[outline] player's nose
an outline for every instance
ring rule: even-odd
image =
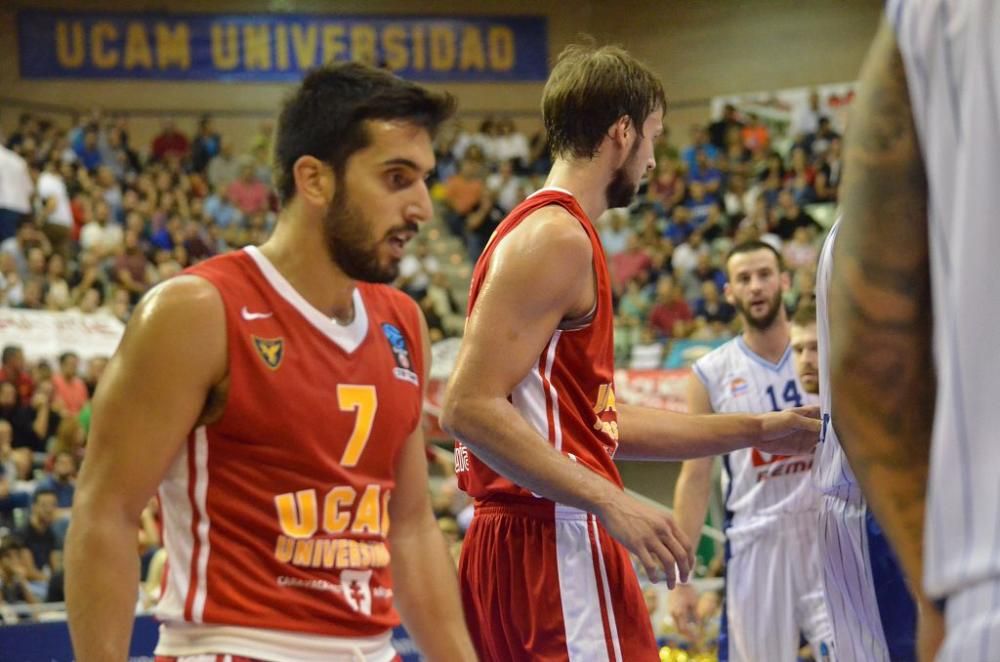
[[[407,206],[404,214],[407,221],[424,222],[431,219],[433,215],[433,206],[430,195],[429,190],[425,181],[421,181],[415,192],[414,197],[407,202]]]

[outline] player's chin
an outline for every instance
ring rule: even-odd
[[[819,394],[819,381],[817,376],[811,375],[800,375],[800,381],[803,388],[807,393],[814,395]]]

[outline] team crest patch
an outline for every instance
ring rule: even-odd
[[[745,379],[737,377],[730,384],[731,396],[737,396],[745,394],[748,390],[749,386]]]
[[[406,338],[398,328],[389,323],[382,323],[382,327],[396,362],[396,366],[393,370],[393,375],[398,379],[409,382],[415,385],[419,385],[418,375],[413,371],[413,365],[406,342]]]
[[[259,355],[270,370],[276,370],[279,366],[283,358],[284,343],[282,338],[270,339],[266,339],[252,336],[255,347]]]

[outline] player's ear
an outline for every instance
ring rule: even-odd
[[[336,178],[332,166],[315,157],[309,155],[305,155],[298,158],[293,165],[292,170],[295,183],[295,196],[306,204],[319,207],[324,207],[329,204],[335,194],[336,184]]]
[[[724,286],[723,292],[726,302],[735,307],[736,305],[736,300],[732,290],[731,284],[727,281]]]
[[[788,291],[791,287],[791,274],[786,270],[781,272],[780,279],[782,291],[783,293]]]
[[[611,141],[621,149],[627,149],[630,139],[635,139],[636,128],[628,115],[623,115],[609,127],[607,134]]]

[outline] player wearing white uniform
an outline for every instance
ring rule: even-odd
[[[994,278],[1000,237],[1000,186],[996,186],[1000,149],[1000,11],[995,0],[891,0],[863,72],[857,113],[849,131],[843,195],[845,216],[835,252],[832,293],[832,382],[838,432],[862,487],[897,551],[909,578],[921,581],[928,597],[944,605],[945,637],[938,660],[1000,660],[1000,444],[995,411],[1000,399],[1000,355],[995,344],[1000,305]],[[933,608],[921,610],[922,634],[934,634]],[[862,357],[854,350],[861,342],[881,355]],[[925,653],[934,650],[929,637],[920,647]],[[878,392],[879,401],[865,404]]]
[[[773,662],[796,661],[801,635],[809,641],[818,659],[829,659],[832,634],[823,596],[817,534],[818,498],[808,479],[814,456],[772,456],[750,449],[723,455],[726,520],[727,581],[719,653],[721,661]],[[748,242],[734,247],[727,260],[726,299],[739,310],[746,332],[695,362],[687,394],[690,413],[727,412],[760,413],[816,404],[816,399],[803,390],[790,359],[789,323],[781,300],[790,282],[776,250],[763,242]],[[685,461],[675,492],[675,517],[690,539],[697,540],[705,517],[711,486],[712,459]],[[693,587],[681,585],[670,594],[671,612],[680,630],[691,632],[696,598]]]
[[[830,347],[828,301],[833,249],[839,224],[834,224],[820,254],[816,282],[817,306],[810,311],[800,310],[793,322],[792,343],[798,360],[801,347],[802,358],[797,367],[806,391],[811,390],[801,374],[818,369],[816,389],[820,397],[824,426],[812,471],[813,481],[822,495],[820,521],[820,548],[823,561],[825,594],[832,624],[838,662],[903,662],[916,660],[916,608],[894,555],[868,507],[837,437],[832,421],[829,354]],[[817,348],[816,361],[805,355],[812,348]]]

